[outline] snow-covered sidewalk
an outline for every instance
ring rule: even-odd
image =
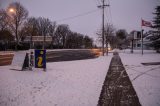
[[[130,54],[129,51],[124,51],[120,53],[120,56],[124,66],[129,76],[136,91],[142,106],[160,106],[160,65],[155,65],[145,66],[140,63],[153,62],[160,62],[160,54],[158,54],[154,51],[149,51],[151,50],[145,51],[144,50],[144,55],[142,55],[140,50],[135,50],[133,54]]]
[[[94,59],[84,60],[72,61],[60,62],[48,63],[47,66],[47,72],[44,72],[38,69],[37,69],[33,71],[18,71],[10,70],[11,66],[1,66],[0,69],[0,106],[95,106],[97,105],[100,94],[105,77],[107,73],[112,55],[111,53],[110,56],[101,57]]]

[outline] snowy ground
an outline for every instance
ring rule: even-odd
[[[83,60],[71,61],[61,62],[47,63],[47,72],[43,72],[42,70],[38,69],[34,69],[34,71],[21,71],[9,70],[13,67],[9,66],[0,66],[0,106],[96,106],[98,102],[99,96],[101,92],[102,87],[112,55],[111,53],[109,56],[101,57],[95,59]],[[141,55],[141,51],[137,50],[132,54],[130,54],[130,50],[126,50],[124,51],[120,51],[120,56],[128,74],[136,91],[142,106],[160,106],[160,65],[155,65],[145,66],[140,63],[144,62],[160,62],[160,54],[158,54],[153,51],[144,51],[144,56]]]
[[[48,63],[47,66],[47,72],[43,72],[43,71],[38,69],[34,69],[34,71],[20,71],[10,70],[12,66],[0,66],[0,106],[95,106],[97,105],[100,94],[102,87],[110,62],[112,55],[111,53],[109,56],[101,57],[94,59],[84,60],[72,61],[60,62]]]
[[[145,66],[140,63],[147,62],[160,62],[160,54],[158,54],[154,51],[144,51],[144,55],[142,55],[140,50],[134,51],[133,55],[132,53],[131,55],[128,50],[124,51],[121,51],[120,56],[124,66],[127,72],[128,73],[134,87],[136,91],[142,106],[160,106],[160,65],[155,65]]]

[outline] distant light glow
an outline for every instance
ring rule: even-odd
[[[108,51],[111,51],[111,49],[112,48],[108,47]]]
[[[11,9],[10,7],[9,12],[14,13],[15,11],[12,7]]]
[[[100,49],[91,49],[91,51],[94,55],[95,53],[95,57],[96,55],[97,57],[102,55],[102,53]]]

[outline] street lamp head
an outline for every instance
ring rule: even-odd
[[[9,8],[9,12],[11,13],[15,13],[17,11],[13,8]]]
[[[15,11],[13,10],[15,9],[11,8],[10,7],[9,12],[13,13]]]

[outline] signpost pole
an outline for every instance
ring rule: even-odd
[[[141,33],[141,44],[142,54],[143,56],[143,32],[144,30],[142,28]]]
[[[43,39],[44,37],[43,42],[43,50],[45,50],[46,52],[45,47],[45,43],[46,37],[47,36],[43,35],[44,36]],[[44,67],[43,70],[44,71],[46,72],[46,67]],[[44,57],[46,58],[46,56]],[[46,55],[46,54],[45,53],[45,55]],[[46,60],[47,59],[45,59],[45,60]]]
[[[32,44],[33,42],[32,37],[32,33],[30,36],[30,55],[28,56],[30,56],[29,60],[30,58],[29,65],[29,69],[32,70],[33,64],[33,57]]]

